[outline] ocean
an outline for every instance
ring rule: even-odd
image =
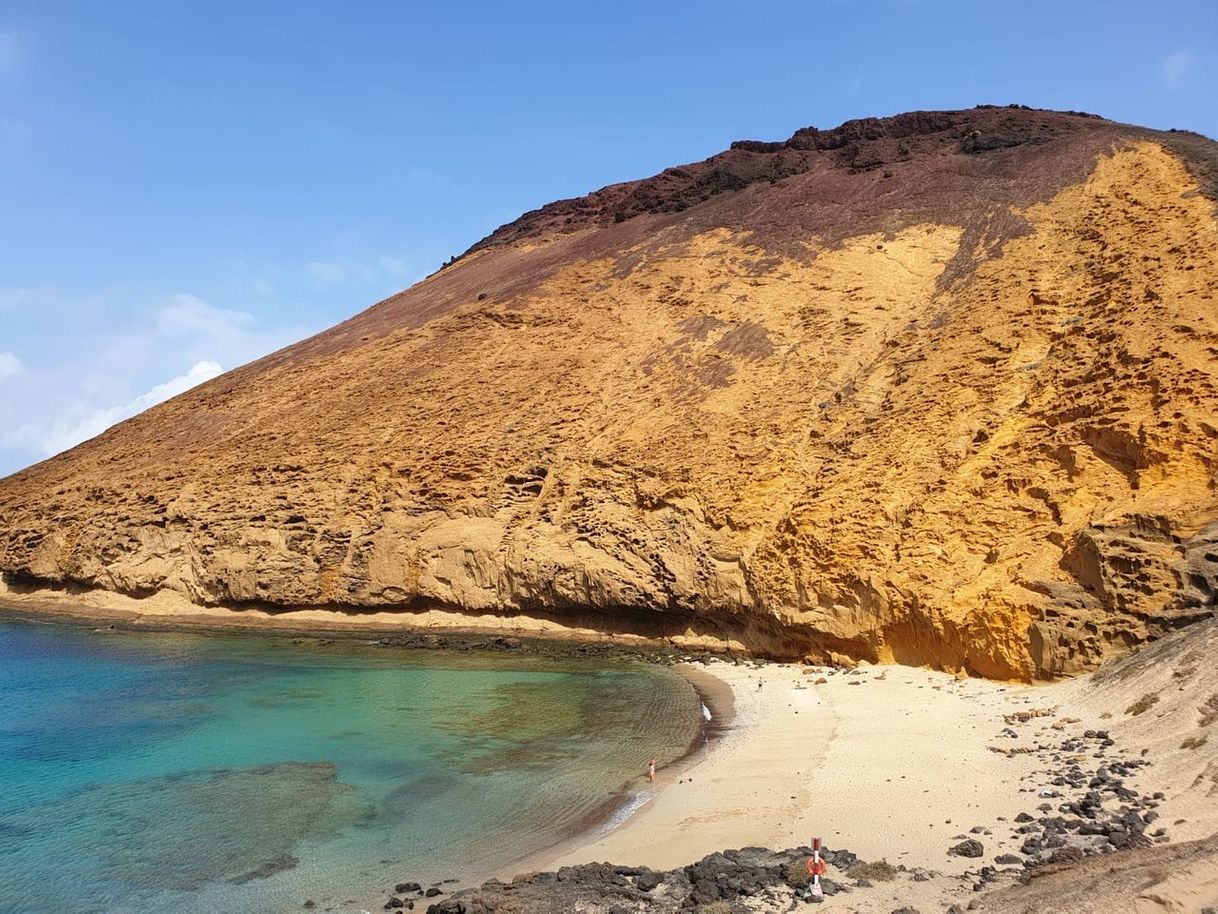
[[[668,669],[625,661],[557,660],[514,654],[399,650],[349,642],[329,643],[237,635],[115,633],[74,626],[0,621],[0,912],[298,912],[308,900],[320,911],[353,912],[378,909],[396,882],[438,883],[458,877],[483,876],[594,827],[604,828],[648,798],[641,776],[652,755],[665,765],[699,742],[704,711],[693,687]]]

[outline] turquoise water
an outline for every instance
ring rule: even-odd
[[[682,754],[697,740],[702,721],[697,694],[668,670],[621,662],[559,662],[506,655],[392,651],[359,645],[316,645],[250,637],[97,633],[74,627],[0,621],[0,912],[188,910],[198,912],[299,911],[306,899],[336,911],[377,910],[394,883],[485,874],[573,835],[639,788],[630,786],[653,754],[663,763]]]

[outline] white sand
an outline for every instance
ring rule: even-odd
[[[1156,765],[1127,780],[1127,786],[1145,793],[1161,790],[1168,794],[1160,812],[1176,841],[1208,836],[1218,826],[1218,736],[1200,749],[1181,748],[1182,739],[1208,735],[1197,723],[1203,702],[1218,691],[1218,668],[1204,662],[1218,645],[1218,629],[1204,637],[1203,625],[1185,640],[1148,651],[1144,661],[1124,664],[1122,676],[1031,686],[965,679],[918,668],[864,665],[853,671],[812,670],[796,665],[696,664],[695,674],[715,676],[731,690],[735,705],[731,728],[706,751],[658,774],[657,784],[644,790],[649,800],[620,826],[595,840],[573,843],[522,862],[500,876],[597,860],[672,869],[722,849],[754,845],[779,849],[803,845],[818,835],[828,848],[845,848],[862,857],[954,876],[993,863],[995,856],[1017,850],[1010,822],[1018,812],[1036,813],[1039,790],[1049,787],[1045,759],[1034,754],[1005,754],[1010,748],[1059,744],[1066,735],[1086,729],[1111,729],[1120,747],[1137,756],[1144,750]],[[324,624],[339,628],[400,624],[402,619],[380,613],[343,619],[327,610],[275,614],[207,610],[171,601],[122,601],[9,592],[0,596],[9,606],[61,612],[80,605],[93,618],[139,623],[220,624],[266,629]],[[969,879],[901,880],[833,899],[837,910],[890,911],[908,904],[930,909],[974,899]],[[411,619],[415,627],[478,629],[568,637],[596,635],[538,620],[454,617],[431,613]],[[980,838],[986,850],[982,858],[949,857],[947,850],[966,836]],[[1056,713],[1011,726],[1015,737],[1003,735],[1005,714],[1050,707]],[[1132,718],[1124,709],[1149,691],[1163,696],[1151,712]],[[1198,876],[1175,893],[1211,892],[1213,885]],[[993,833],[970,834],[975,825]],[[1052,728],[1065,717],[1067,730]]]
[[[799,666],[769,665],[760,669],[714,662],[704,668],[731,684],[736,697],[735,727],[686,771],[661,772],[654,799],[614,832],[561,858],[559,864],[602,860],[664,868],[685,864],[717,849],[754,845],[782,848],[807,844],[815,834],[832,847],[846,847],[863,857],[946,871],[962,871],[974,863],[944,856],[954,835],[1034,805],[1021,778],[1036,767],[1030,756],[1007,758],[986,748],[1011,741],[997,739],[1004,713],[1029,706],[1042,690],[971,680],[958,682],[946,674],[905,667],[864,667],[857,673],[830,673],[826,684],[812,685],[819,675],[805,675]],[[993,854],[1008,849],[991,841]]]
[[[721,849],[754,845],[779,849],[807,844],[818,835],[828,848],[845,848],[864,858],[957,875],[994,863],[994,856],[1019,850],[1009,821],[1022,810],[1037,815],[1038,791],[1049,787],[1045,761],[1032,754],[1007,756],[988,748],[1059,744],[1066,734],[1051,725],[1062,717],[1079,718],[1068,731],[1107,726],[1097,712],[1065,704],[1076,684],[1025,686],[970,679],[958,681],[948,674],[899,666],[861,667],[855,672],[806,671],[795,665],[750,666],[718,662],[698,667],[729,683],[735,695],[735,727],[685,768],[661,771],[651,801],[610,834],[528,868],[542,868],[596,861],[674,869]],[[839,910],[888,911],[906,905],[967,904],[973,897],[970,880],[938,879],[922,882],[903,879],[833,900]],[[1057,713],[1012,726],[1018,737],[1003,736],[1005,714],[1055,706]],[[986,853],[978,860],[949,856],[946,851],[966,836],[981,839]],[[1128,781],[1134,789],[1160,790],[1152,769]],[[969,834],[974,825],[992,829],[992,834]]]

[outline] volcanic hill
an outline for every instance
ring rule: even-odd
[[[0,566],[8,591],[102,589],[141,598],[168,589],[202,606],[397,611],[405,624],[426,609],[549,619],[610,632],[733,644],[770,656],[903,661],[1020,680],[1074,672],[1212,612],[1218,587],[1218,221],[1218,144],[1192,133],[1150,131],[1083,114],[988,107],[852,121],[832,130],[801,129],[785,142],[739,142],[713,158],[530,211],[424,281],[319,335],[236,370],[127,421],[77,448],[0,481]]]

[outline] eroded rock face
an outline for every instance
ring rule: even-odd
[[[0,482],[0,568],[12,583],[78,583],[140,596],[169,588],[201,604],[368,607],[423,608],[549,616],[610,631],[721,637],[770,656],[893,660],[1023,679],[1072,672],[1214,610],[1216,572],[1215,445],[1218,438],[1218,228],[1210,193],[1218,154],[1210,141],[1051,112],[989,109],[852,122],[835,131],[801,131],[785,143],[742,143],[708,161],[541,209],[498,231],[452,266],[325,333],[223,376],[62,455]]]

